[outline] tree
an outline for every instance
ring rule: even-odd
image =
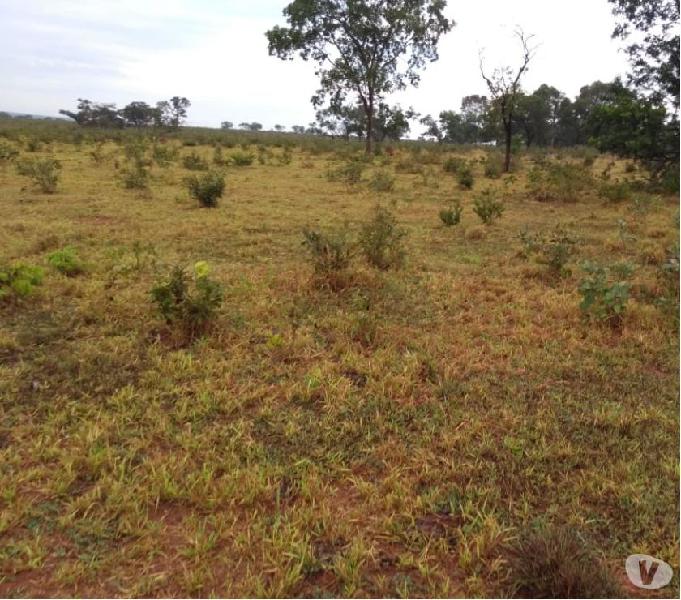
[[[84,126],[107,127],[122,127],[124,122],[116,108],[115,104],[96,103],[86,99],[79,98],[76,112],[62,109],[58,112],[72,119],[78,124]]]
[[[522,46],[522,56],[520,65],[515,71],[510,67],[500,67],[496,69],[489,76],[485,72],[481,53],[480,58],[480,70],[490,92],[494,106],[498,113],[503,128],[505,139],[505,151],[504,172],[510,172],[510,164],[513,130],[513,118],[517,103],[518,96],[520,92],[520,81],[523,75],[527,70],[534,52],[528,45],[533,36],[527,36],[522,30],[518,29],[516,34]]]
[[[489,109],[489,102],[487,97],[478,95],[470,95],[462,98],[461,107],[462,133],[464,141],[470,143],[477,143],[489,141],[494,138],[488,123]]]
[[[316,73],[320,79],[320,88],[311,100],[316,107],[328,100],[331,106],[343,105],[348,95],[356,95],[366,117],[366,152],[371,154],[373,137],[375,110],[385,94],[406,88],[407,84],[416,86],[420,80],[419,71],[428,63],[438,59],[437,46],[440,36],[449,31],[453,25],[443,14],[446,0],[294,0],[283,11],[289,27],[276,26],[267,32],[269,54],[284,59],[291,59],[296,52],[305,60],[313,59],[318,65]]]
[[[119,111],[120,116],[124,119],[126,125],[136,127],[143,127],[153,125],[157,120],[157,108],[150,107],[147,103],[139,101],[133,101]]]
[[[279,132],[283,132],[285,130],[285,126],[279,124],[275,124],[274,127],[275,131]]]
[[[671,103],[677,112],[679,108],[679,40],[675,30],[678,26],[679,18],[679,0],[608,0],[613,6],[613,13],[621,19],[611,36],[615,38],[627,39],[634,30],[644,34],[643,41],[631,44],[627,49],[633,70],[630,76],[630,82],[650,93],[652,100],[661,103],[666,101]]]
[[[384,103],[379,103],[376,119],[374,136],[377,141],[381,142],[387,139],[398,141],[410,131],[410,120],[418,116],[412,107],[405,110],[398,105],[392,107]]]
[[[419,122],[426,127],[426,131],[422,135],[422,137],[433,138],[440,143],[444,140],[444,135],[438,124],[431,115],[427,115],[421,118]],[[441,115],[442,118],[442,112]]]
[[[229,130],[233,129],[234,124],[230,121],[223,121],[221,124],[221,129],[225,130]]]
[[[187,115],[187,109],[191,106],[191,102],[186,97],[173,96],[166,104],[166,113],[168,117],[167,121],[170,126],[177,128],[183,123]]]
[[[304,134],[305,132],[305,126],[295,125],[293,126],[292,127],[292,132],[298,134]]]

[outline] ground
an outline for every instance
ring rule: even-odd
[[[294,149],[291,163],[225,167],[227,187],[217,209],[199,208],[186,191],[182,162],[152,167],[148,190],[130,190],[120,184],[124,155],[118,143],[106,142],[99,163],[90,156],[95,144],[53,141],[31,153],[14,140],[23,157],[55,156],[62,164],[57,193],[43,194],[10,163],[0,167],[0,262],[42,265],[46,277],[30,296],[0,303],[0,596],[490,596],[513,593],[515,582],[509,550],[524,533],[558,528],[578,532],[607,573],[622,579],[626,555],[641,552],[666,560],[678,575],[658,596],[679,594],[678,320],[657,302],[660,266],[678,235],[678,197],[638,192],[619,202],[607,202],[595,188],[611,157],[598,157],[591,167],[595,185],[574,202],[536,201],[527,188],[534,155],[519,157],[514,175],[485,179],[480,149],[459,154],[473,164],[474,189],[460,189],[456,176],[443,170],[444,152],[433,146],[414,157],[407,146],[375,159],[364,175],[414,161],[426,175],[397,172],[394,191],[376,192],[365,182],[352,186],[326,178],[328,167],[341,164],[338,153],[309,144]],[[302,228],[346,227],[353,233],[370,219],[376,202],[390,209],[407,232],[405,267],[380,272],[355,255],[346,287],[334,291],[319,284],[302,243]],[[149,290],[170,265],[191,266],[204,260],[225,289],[225,301],[208,333],[192,342],[179,339],[152,306]],[[590,259],[609,264],[625,259],[635,265],[632,294],[621,327],[586,319],[580,310],[581,261]],[[559,223],[579,234],[577,253],[562,276],[549,276],[546,266],[522,255],[519,230],[547,231]],[[74,247],[86,271],[70,278],[49,267],[45,257],[63,247]],[[505,203],[503,216],[483,226],[471,206],[485,188]],[[437,214],[452,199],[461,199],[461,224],[445,228]],[[611,169],[611,178],[637,178],[619,161]],[[182,147],[211,161],[211,146]],[[582,158],[566,153],[550,159],[581,164]]]

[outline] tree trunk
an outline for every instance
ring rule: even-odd
[[[511,121],[509,120],[508,124],[505,124],[505,132],[506,136],[505,143],[505,150],[504,173],[510,173],[511,152],[512,138],[512,130]]]
[[[373,135],[374,105],[373,98],[374,97],[370,96],[368,104],[367,118],[366,139],[366,154],[371,155],[373,147]]]

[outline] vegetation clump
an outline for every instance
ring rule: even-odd
[[[0,301],[8,299],[12,297],[24,297],[29,295],[33,292],[34,288],[42,283],[44,273],[43,269],[37,266],[22,264],[17,264],[10,266],[0,266]]]
[[[631,284],[626,280],[631,276],[633,269],[631,265],[627,263],[616,264],[609,267],[596,264],[587,260],[582,266],[587,275],[579,285],[579,290],[582,295],[582,300],[580,308],[585,316],[607,324],[616,330],[621,328],[626,307],[630,296]]]
[[[395,181],[395,177],[383,169],[375,172],[369,181],[369,185],[372,190],[378,192],[389,192],[394,189]]]
[[[208,169],[208,163],[200,156],[194,151],[193,151],[183,157],[182,162],[184,168],[188,170],[199,170],[203,171]]]
[[[533,167],[528,174],[528,180],[530,195],[533,199],[542,202],[556,201],[567,202],[577,202],[581,195],[590,191],[593,186],[593,179],[590,173],[583,166],[560,162],[547,162],[543,167],[537,166]]]
[[[330,232],[325,232],[309,229],[303,229],[303,245],[308,252],[314,267],[315,274],[323,278],[334,287],[339,287],[340,278],[350,265],[354,250],[353,244],[346,229]]]
[[[252,165],[255,158],[253,154],[242,151],[237,150],[231,154],[230,159],[230,163],[235,166],[239,166],[239,167]]]
[[[551,274],[558,276],[570,273],[566,266],[576,249],[577,239],[575,235],[560,226],[556,226],[553,231],[547,234],[540,232],[531,235],[526,228],[521,231],[519,236],[523,246],[525,256],[534,255],[538,263],[546,265]]]
[[[48,256],[48,263],[55,269],[68,277],[72,277],[80,274],[84,272],[84,265],[73,247],[68,246],[52,253]]]
[[[61,168],[61,164],[58,160],[51,158],[44,158],[40,159],[26,159],[17,163],[17,172],[21,175],[28,177],[38,186],[43,193],[52,193],[56,192],[59,178],[59,172]]]
[[[359,244],[368,263],[377,269],[384,270],[403,266],[406,256],[404,245],[405,231],[397,225],[397,221],[394,215],[387,209],[377,204],[374,210],[373,218],[362,227],[359,238]]]
[[[505,208],[503,203],[493,197],[490,190],[486,190],[479,196],[474,199],[474,205],[473,210],[485,225],[489,225],[503,214]]]
[[[461,215],[463,209],[459,200],[456,200],[449,206],[440,210],[439,215],[441,221],[446,227],[450,227],[456,225],[460,223]]]
[[[225,182],[224,175],[217,171],[210,171],[199,176],[195,175],[185,179],[186,184],[191,197],[197,200],[200,206],[209,208],[216,207],[224,192],[225,186]]]

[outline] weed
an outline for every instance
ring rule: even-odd
[[[396,217],[387,209],[378,205],[374,208],[374,215],[371,221],[363,226],[359,238],[359,242],[365,257],[369,264],[379,269],[384,270],[401,267],[404,263],[406,255],[403,242],[406,232],[397,226]]]
[[[502,202],[493,198],[490,190],[486,190],[479,196],[474,199],[474,206],[473,210],[485,225],[489,225],[503,214],[504,210],[504,206]]]
[[[199,261],[194,265],[193,276],[189,276],[184,268],[178,266],[174,267],[166,278],[154,286],[150,292],[152,300],[168,325],[179,325],[190,341],[205,332],[224,300],[224,293],[222,285],[209,277],[210,269],[205,261]]]
[[[210,171],[200,176],[192,176],[185,179],[185,182],[192,198],[196,199],[201,207],[215,207],[224,193],[225,185],[224,175],[216,171]]]
[[[46,158],[42,159],[22,160],[17,165],[18,174],[28,177],[40,188],[43,193],[52,193],[56,192],[59,176],[59,171],[61,168],[61,163],[55,159],[51,158]]]
[[[84,272],[84,266],[73,247],[65,247],[48,255],[48,263],[59,272],[71,278]]]
[[[44,273],[40,267],[22,264],[17,264],[12,266],[0,267],[0,300],[5,300],[11,297],[24,297],[30,295],[35,287],[41,284],[43,279]]]
[[[459,200],[455,200],[449,207],[440,210],[439,215],[440,219],[444,225],[448,227],[453,226],[459,224],[461,217],[462,210],[463,210]]]

